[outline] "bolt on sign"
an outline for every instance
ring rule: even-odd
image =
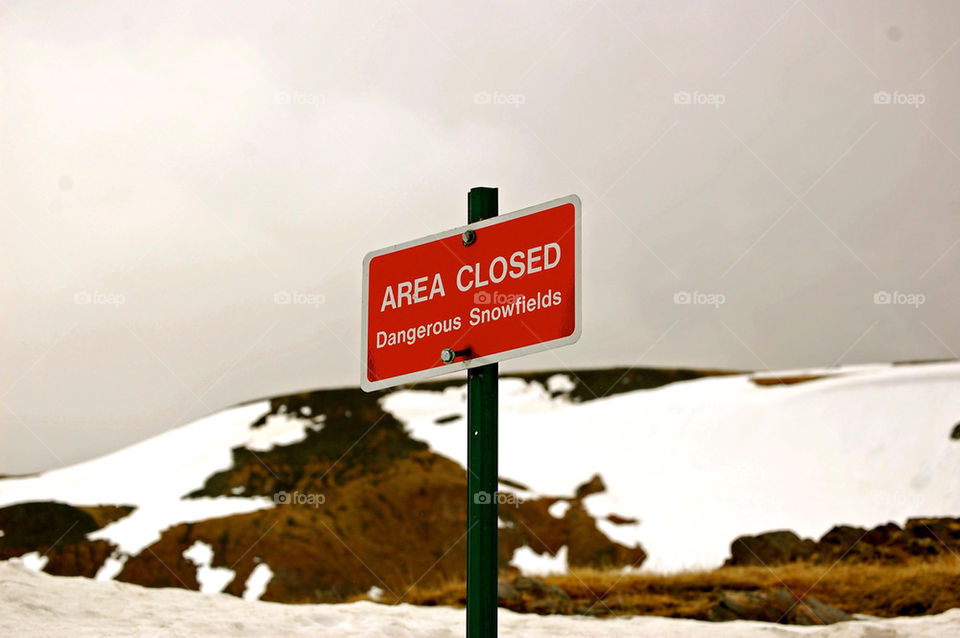
[[[362,353],[363,369],[361,388],[370,391],[488,364],[576,342],[581,332],[580,250],[581,240],[581,201],[575,194],[566,197],[367,254],[363,263]]]

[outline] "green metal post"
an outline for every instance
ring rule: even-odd
[[[467,517],[467,638],[488,638],[497,636],[498,517],[497,508],[498,466],[498,364],[494,363],[468,370],[467,400],[468,404]],[[468,224],[498,216],[498,192],[496,188],[478,187],[470,190],[468,196]],[[484,242],[482,230],[477,233],[476,244]]]

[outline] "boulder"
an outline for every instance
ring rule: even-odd
[[[850,550],[854,547],[863,539],[867,532],[864,528],[841,525],[834,527],[825,534],[820,540],[821,545],[831,546],[831,549],[838,550],[842,554]]]
[[[0,561],[32,552],[38,552],[48,559],[43,571],[52,575],[93,577],[116,548],[105,540],[89,541],[86,535],[134,511],[131,506],[86,506],[80,507],[58,502],[27,502],[0,508],[0,528],[5,532],[0,538]]]
[[[916,518],[908,520],[905,526],[905,531],[917,538],[930,538],[941,542],[950,545],[950,541],[960,540],[960,519],[944,518]]]
[[[546,585],[538,579],[520,576],[513,580],[513,586],[518,592],[530,594],[537,597],[541,597],[545,595],[546,591],[545,592]]]
[[[498,601],[498,606],[517,611],[522,610],[523,606],[523,600],[522,596],[515,586],[511,582],[504,580],[499,580],[497,589]]]
[[[811,539],[802,539],[793,532],[788,530],[781,530],[761,534],[756,536],[742,536],[736,539],[731,545],[731,558],[726,561],[725,565],[767,565],[788,563],[809,558],[814,553],[815,545]]]
[[[563,590],[557,586],[545,584],[539,579],[520,576],[509,583],[523,601],[517,611],[525,611],[537,613],[542,615],[549,614],[569,614],[573,612],[573,605],[570,596]]]
[[[754,592],[721,592],[719,600],[707,611],[706,619],[715,622],[747,619],[756,620],[768,620],[760,617],[765,605],[766,601],[762,594]]]
[[[813,597],[796,597],[785,589],[781,588],[767,592],[759,591],[755,592],[729,591],[722,592],[719,601],[706,612],[706,619],[713,621],[746,620],[772,622],[784,624],[811,625],[831,624],[854,619],[851,615],[841,610],[826,604]]]
[[[902,532],[902,528],[895,523],[891,522],[879,526],[867,532],[862,539],[863,542],[873,545],[882,545],[886,544],[896,537]]]
[[[842,622],[854,619],[852,615],[835,607],[826,604],[811,596],[807,596],[794,610],[794,624],[808,625],[823,624],[833,624],[838,622]]]

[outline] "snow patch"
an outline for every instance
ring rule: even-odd
[[[265,452],[269,451],[275,447],[289,445],[303,441],[310,430],[319,430],[323,425],[316,423],[311,419],[301,418],[293,414],[285,413],[272,415],[267,418],[265,424],[253,430],[253,434],[245,441],[245,447],[254,451]]]
[[[508,412],[514,414],[533,414],[553,411],[559,406],[566,405],[567,401],[552,397],[546,387],[537,382],[528,382],[524,379],[508,377],[499,381],[499,391],[501,404],[506,406]]]
[[[547,379],[547,388],[550,393],[561,392],[567,393],[574,390],[576,386],[575,382],[568,375],[562,374],[555,374]]]
[[[557,519],[562,519],[570,507],[570,503],[565,500],[559,500],[549,506],[548,513],[553,517]]]
[[[117,554],[116,552],[105,560],[104,564],[99,568],[94,578],[99,581],[104,581],[113,580],[121,571],[129,557],[127,554]]]
[[[384,590],[376,586],[372,586],[367,592],[367,596],[373,600],[377,601],[381,600],[384,594]]]
[[[243,599],[248,601],[259,600],[265,592],[269,583],[273,576],[273,572],[265,562],[260,562],[252,571],[245,584]]]
[[[633,547],[640,543],[637,539],[641,536],[638,524],[634,523],[616,524],[606,519],[597,519],[597,526],[599,530],[611,540],[627,547]]]
[[[199,584],[201,593],[220,593],[234,578],[235,572],[229,568],[211,567],[211,563],[214,557],[214,552],[210,545],[201,541],[195,541],[182,555],[197,566],[197,573],[196,577]]]
[[[548,553],[538,554],[527,546],[522,546],[516,549],[510,563],[519,568],[524,575],[562,574],[568,572],[567,546],[563,545],[553,557]]]
[[[446,387],[443,391],[415,390],[403,390],[392,393],[381,399],[381,407],[405,424],[407,431],[416,439],[427,441],[433,451],[466,465],[466,386]],[[501,424],[504,417],[509,415],[518,420],[524,415],[554,413],[557,408],[569,406],[569,402],[561,397],[552,398],[546,388],[537,382],[528,383],[521,378],[500,378],[499,386]],[[465,420],[439,425],[435,423],[435,418],[458,414]]]
[[[25,567],[31,570],[39,572],[43,570],[49,561],[49,556],[45,555],[41,555],[38,551],[34,551],[20,555],[19,559]]]
[[[621,513],[621,508],[631,508],[632,504],[608,492],[590,494],[582,500],[582,504],[589,514],[596,519],[598,528],[610,539],[628,547],[632,547],[639,543],[642,534],[638,523],[618,525],[607,519],[608,515]]]

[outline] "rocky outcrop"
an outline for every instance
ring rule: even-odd
[[[802,539],[789,529],[764,533],[756,536],[743,536],[736,539],[731,546],[731,558],[725,564],[735,565],[780,564],[799,561],[807,559],[811,556],[815,548],[815,543],[809,539]]]
[[[538,579],[519,576],[509,580],[498,580],[498,605],[519,612],[530,612],[542,615],[559,614],[570,614],[574,612],[574,605],[569,595],[558,586],[546,584]]]
[[[87,534],[99,529],[107,523],[130,512],[133,508],[103,507],[84,508],[58,502],[27,502],[8,506],[0,509],[0,529],[4,530],[4,535],[0,537],[0,547],[23,546],[51,546],[57,543],[69,544],[85,540]]]
[[[712,621],[749,620],[801,625],[823,625],[850,620],[854,617],[841,610],[826,604],[811,596],[797,597],[785,589],[781,588],[771,591],[746,592],[742,591],[727,591],[722,593],[718,602],[707,611],[705,619]]]
[[[53,575],[94,577],[105,562],[116,550],[115,546],[104,540],[78,542],[66,545],[60,545],[41,551],[49,559],[43,571]]]
[[[960,553],[960,518],[918,518],[908,520],[903,528],[892,522],[869,529],[842,525],[832,528],[818,541],[802,539],[790,531],[775,531],[753,536],[740,536],[731,544],[731,556],[724,565],[773,565],[797,562],[828,563],[837,562],[902,563],[921,558]]]
[[[101,506],[79,507],[57,502],[28,502],[13,505],[0,509],[0,528],[4,532],[0,539],[0,561],[34,552],[46,558],[45,571],[49,574],[93,577],[115,548],[106,541],[87,541],[88,534],[130,513],[134,508],[127,506]]]

